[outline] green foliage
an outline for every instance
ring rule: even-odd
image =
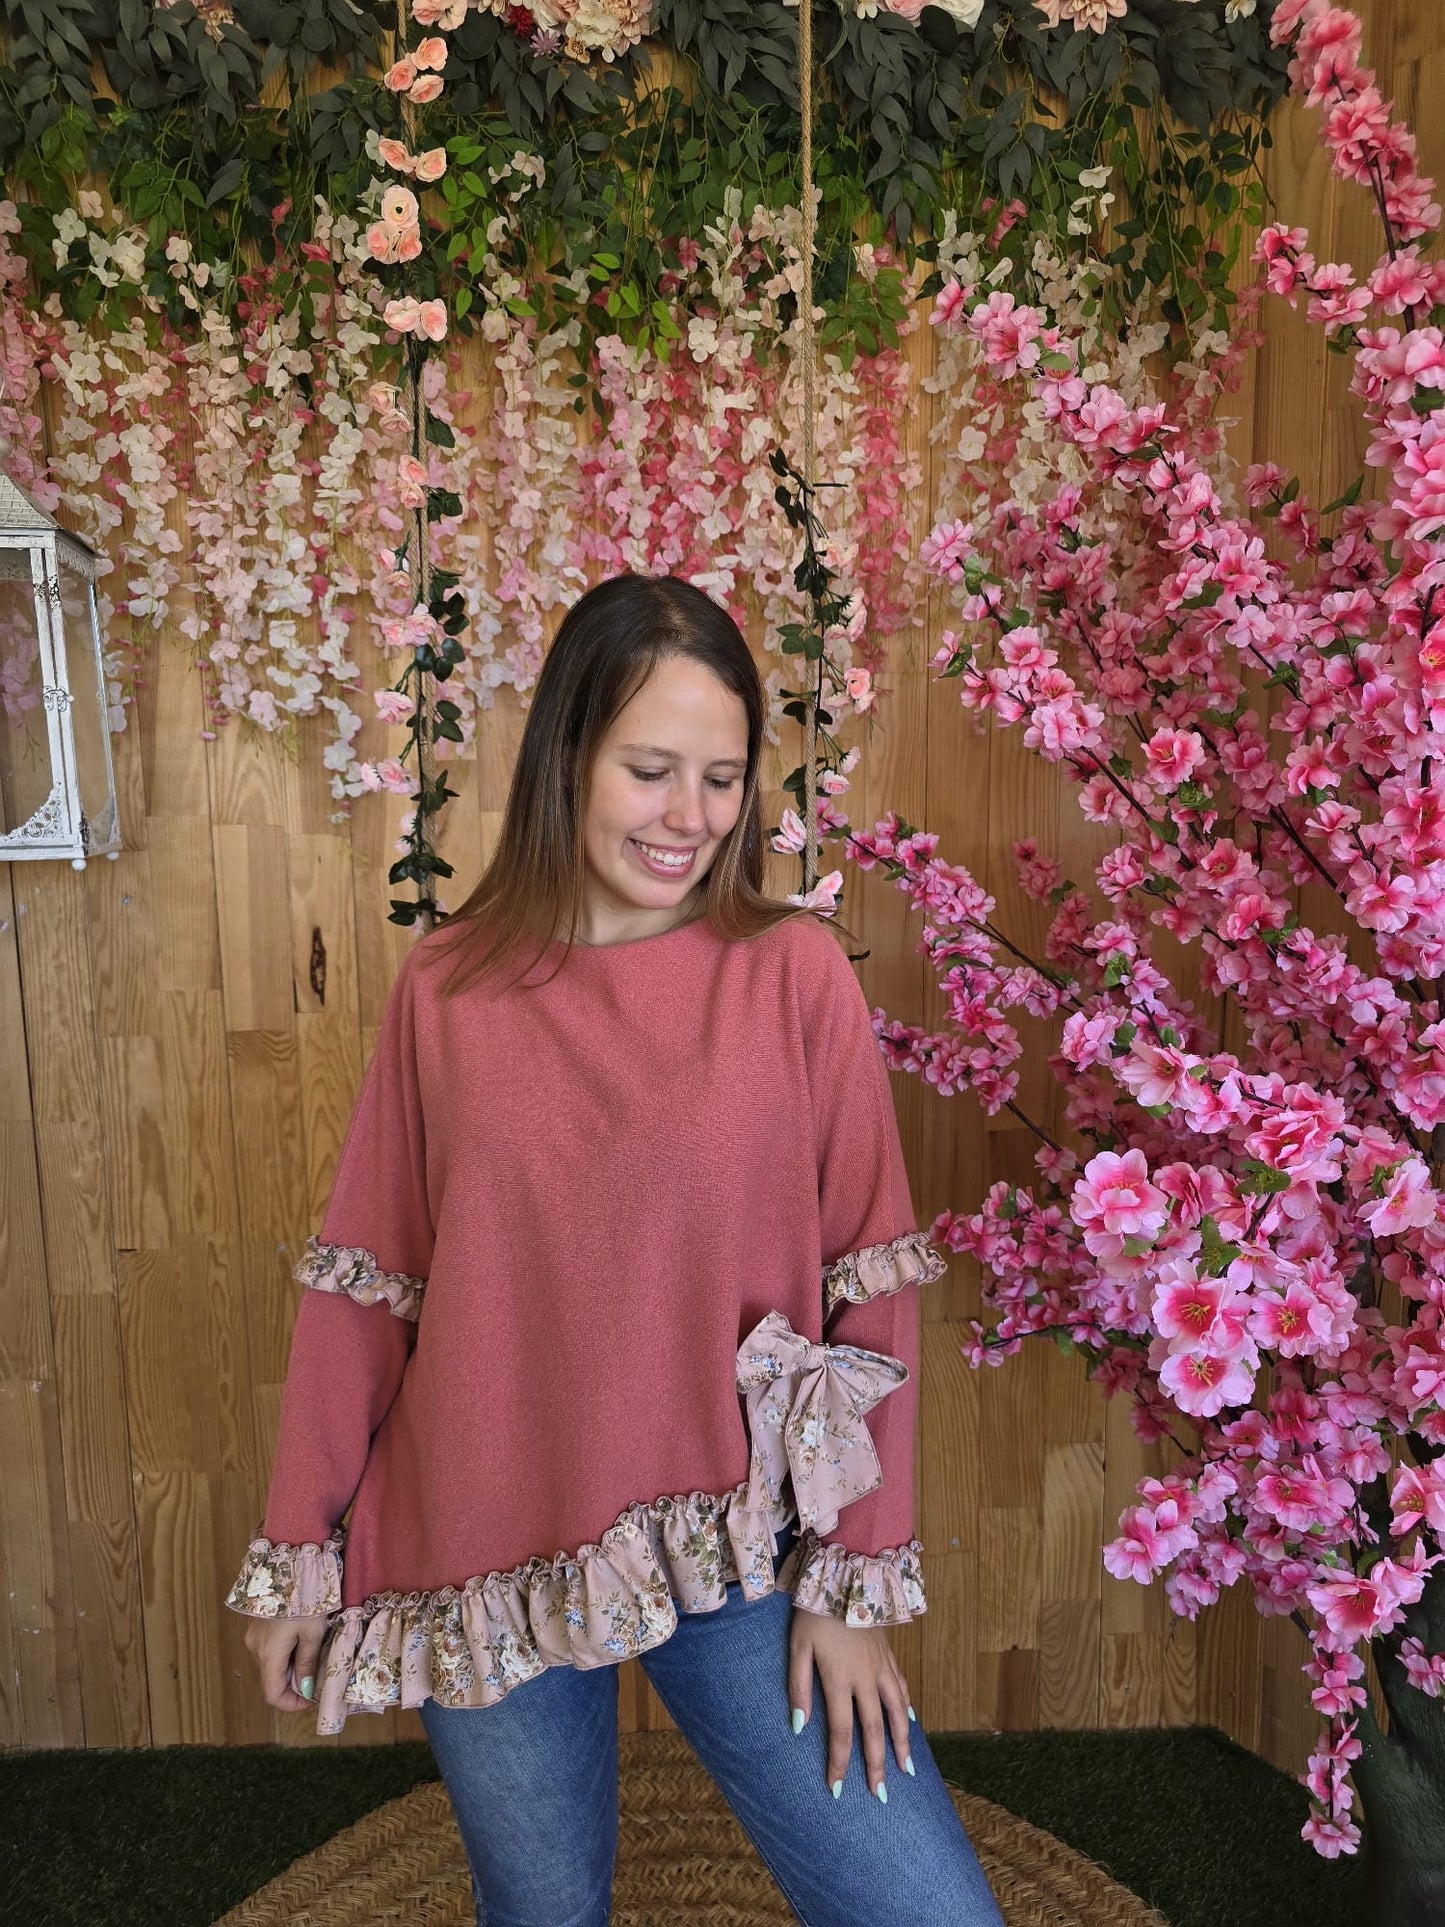
[[[286,68],[298,93],[318,64],[357,64],[376,52],[376,26],[351,0],[234,0],[230,17],[207,14],[187,0],[167,8],[146,0],[0,0],[0,14],[9,40],[5,120],[0,126],[0,150],[11,160],[21,147],[34,144],[68,104],[97,119],[92,87],[92,59],[98,60],[114,97],[140,112],[159,113],[183,105],[193,113],[205,139],[257,102],[262,87],[279,68]]]
[[[844,689],[843,677],[828,648],[829,638],[847,619],[849,598],[837,595],[835,574],[823,559],[828,550],[826,531],[815,506],[819,490],[829,484],[810,484],[778,447],[769,455],[769,466],[780,479],[773,494],[789,525],[801,537],[802,551],[792,579],[807,610],[807,620],[780,624],[781,650],[812,665],[807,688],[783,691],[784,712],[802,725],[804,760],[783,779],[782,789],[793,797],[799,814],[807,821],[808,762],[811,757],[816,777],[839,768],[845,753],[831,729],[834,718],[825,705],[830,690],[835,693]],[[818,880],[812,851],[801,851],[802,891],[808,893]]]
[[[820,10],[816,38],[817,298],[826,311],[822,340],[845,358],[896,342],[905,304],[899,272],[859,275],[854,242],[889,243],[908,266],[949,214],[986,232],[1003,203],[1025,201],[1023,222],[994,245],[1023,263],[1035,231],[1067,246],[1082,173],[1106,165],[1120,199],[1101,302],[1119,313],[1154,290],[1173,324],[1220,323],[1240,229],[1265,217],[1257,166],[1263,116],[1284,88],[1283,57],[1268,46],[1268,1],[1248,20],[1225,24],[1222,0],[1139,0],[1103,35],[1050,30],[1032,0],[987,0],[976,28],[962,31],[937,7],[916,27],[891,13],[860,20],[850,4]],[[547,322],[581,311],[583,358],[599,332],[615,332],[666,357],[679,334],[669,290],[677,285],[677,241],[727,221],[730,190],[745,211],[799,200],[796,12],[777,0],[653,0],[651,42],[608,64],[539,57],[501,18],[474,10],[449,38],[445,94],[416,115],[418,145],[446,145],[452,165],[440,194],[442,222],[407,281],[414,292],[427,271],[464,333],[478,321],[487,254],[526,283],[515,303]],[[85,173],[104,178],[122,215],[145,225],[157,258],[168,233],[184,234],[199,258],[239,264],[244,248],[282,249],[310,232],[317,201],[348,212],[374,172],[364,153],[368,130],[402,135],[401,104],[376,78],[382,17],[349,0],[233,0],[230,18],[148,0],[0,0],[9,45],[0,76],[0,161],[32,200],[22,240],[42,284],[79,315],[100,301],[81,266],[56,268],[42,211],[59,213]],[[513,197],[507,165],[519,149],[545,162],[542,189]],[[557,283],[579,272],[588,278],[586,299]],[[486,231],[501,215],[506,236],[490,251]],[[158,266],[153,292],[171,300],[173,285]],[[108,91],[94,94],[92,60]]]
[[[1201,1245],[1197,1260],[1200,1276],[1221,1276],[1240,1254],[1240,1247],[1224,1238],[1217,1222],[1212,1215],[1205,1215],[1200,1222]]]
[[[1287,1191],[1292,1181],[1288,1174],[1258,1160],[1246,1159],[1241,1161],[1238,1188],[1242,1195],[1266,1197]]]

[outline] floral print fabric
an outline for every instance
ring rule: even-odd
[[[909,1376],[899,1360],[855,1347],[814,1344],[792,1330],[782,1313],[769,1313],[755,1328],[738,1352],[738,1387],[745,1394],[752,1448],[749,1488],[755,1508],[779,1504],[790,1484],[801,1525],[823,1532],[833,1529],[842,1506],[879,1488],[882,1473],[872,1438],[862,1421],[864,1414]]]
[[[915,1230],[889,1243],[865,1247],[845,1255],[823,1272],[824,1311],[825,1317],[841,1302],[861,1303],[908,1287],[933,1282],[945,1274],[947,1262],[930,1246],[924,1233]]]
[[[349,1713],[421,1704],[428,1696],[451,1708],[494,1704],[515,1686],[556,1664],[586,1668],[619,1663],[664,1642],[676,1628],[678,1611],[701,1613],[723,1605],[727,1583],[738,1579],[749,1600],[774,1590],[775,1532],[787,1521],[751,1512],[746,1482],[724,1496],[695,1493],[630,1506],[596,1544],[429,1593],[383,1593],[343,1612],[322,1654],[318,1692],[318,1733],[339,1733]]]
[[[344,1536],[339,1530],[323,1544],[274,1544],[261,1536],[252,1541],[236,1580],[224,1603],[247,1616],[267,1618],[293,1617],[338,1612],[341,1607],[341,1555]]]
[[[902,1624],[926,1611],[921,1565],[922,1544],[917,1540],[873,1554],[854,1553],[842,1546],[821,1544],[814,1534],[799,1537],[777,1573],[776,1588],[792,1593],[795,1607],[842,1620],[851,1627]]]
[[[494,1704],[516,1685],[555,1664],[587,1668],[621,1662],[663,1642],[677,1626],[677,1614],[721,1607],[728,1582],[739,1581],[748,1600],[767,1595],[788,1571],[802,1578],[797,1603],[866,1624],[897,1623],[925,1609],[914,1551],[907,1580],[887,1576],[895,1555],[818,1557],[815,1533],[832,1529],[840,1507],[878,1487],[882,1473],[862,1415],[909,1375],[901,1361],[854,1347],[812,1344],[774,1312],[763,1319],[738,1349],[738,1385],[746,1400],[752,1444],[749,1477],[726,1494],[683,1493],[633,1505],[592,1545],[434,1591],[374,1594],[363,1605],[340,1609],[340,1533],[319,1546],[275,1547],[258,1538],[226,1603],[240,1613],[268,1617],[324,1610],[336,1614],[320,1659],[317,1732],[338,1734],[350,1713],[420,1705],[428,1696],[451,1708]],[[796,1517],[808,1531],[774,1580],[777,1531]]]
[[[365,1307],[384,1300],[397,1317],[413,1321],[419,1320],[426,1280],[403,1273],[392,1273],[382,1270],[373,1254],[365,1249],[324,1244],[315,1235],[307,1239],[306,1253],[293,1273],[301,1285],[323,1291],[343,1293]]]

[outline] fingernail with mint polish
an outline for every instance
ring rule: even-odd
[[[916,1723],[917,1717],[914,1709],[910,1703],[907,1709],[909,1721]]]
[[[886,1785],[880,1782],[875,1790],[876,1796],[881,1803],[886,1804],[888,1797]]]
[[[800,1733],[805,1722],[805,1717],[802,1708],[792,1708],[791,1719],[792,1732],[796,1735]]]
[[[832,1783],[831,1790],[833,1799],[838,1799],[841,1795],[843,1787],[843,1779],[837,1779]]]
[[[314,1692],[314,1676],[308,1676],[302,1680],[299,1689],[302,1697],[308,1700],[312,1699]]]
[[[904,1761],[904,1771],[912,1777],[916,1777],[915,1767],[910,1757]]]

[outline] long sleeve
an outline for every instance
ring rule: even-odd
[[[925,1611],[918,1542],[914,1537],[914,1461],[920,1316],[916,1287],[942,1275],[945,1264],[918,1233],[888,1080],[862,991],[840,948],[807,1043],[817,1146],[825,1344],[882,1354],[906,1367],[907,1377],[865,1414],[883,1478],[876,1489],[843,1508],[834,1530],[813,1541],[801,1560],[794,1591],[796,1605],[861,1624],[900,1623]]]
[[[311,1237],[294,1275],[303,1288],[292,1337],[265,1516],[225,1604],[250,1616],[273,1617],[340,1611],[343,1520],[360,1480],[373,1436],[397,1393],[415,1342],[435,1237],[427,1197],[424,1123],[417,1067],[412,959],[408,956],[388,998],[376,1048],[357,1096],[319,1235]]]

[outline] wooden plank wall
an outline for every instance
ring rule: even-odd
[[[126,851],[113,865],[14,864],[0,874],[0,1746],[23,1748],[314,1740],[309,1717],[273,1717],[255,1690],[241,1620],[220,1605],[262,1504],[295,1299],[289,1268],[318,1221],[356,1085],[407,936],[385,921],[395,800],[368,796],[339,827],[314,756],[300,763],[231,729],[205,744],[200,684],[182,643],[156,648],[131,725],[115,744]],[[1168,1616],[1161,1595],[1104,1576],[1098,1546],[1152,1458],[1071,1361],[1040,1345],[995,1371],[973,1374],[960,1354],[977,1287],[963,1265],[927,1294],[917,1495],[931,1610],[895,1637],[922,1719],[936,1728],[1154,1725],[1206,1720],[1297,1769],[1310,1731],[1296,1633],[1233,1597],[1193,1627]],[[1010,736],[980,737],[926,667],[945,617],[935,608],[924,627],[896,638],[888,685],[852,798],[855,821],[891,806],[941,833],[943,853],[970,866],[998,898],[1003,924],[1025,945],[1040,936],[1041,913],[1014,889],[1011,844],[1028,833],[1083,875],[1089,847],[1071,795]],[[1238,458],[1281,460],[1325,501],[1356,473],[1361,445],[1341,366],[1281,303],[1270,304],[1267,341],[1233,409]],[[1029,1176],[1028,1134],[906,1078],[895,1089],[920,1217],[974,1204],[993,1178]],[[1310,226],[1319,256],[1372,260],[1377,247],[1367,198],[1331,182],[1310,117],[1286,109],[1269,171],[1282,217]],[[1445,84],[1445,16],[1405,0],[1373,0],[1366,50],[1421,132],[1429,171],[1445,174],[1445,129],[1423,109]],[[455,765],[444,843],[463,895],[495,835],[522,714],[505,691],[469,759]],[[905,1015],[921,1008],[925,978],[901,899],[877,878],[854,878],[849,915],[871,953],[861,973],[871,999]],[[622,1674],[624,1726],[667,1724],[635,1661]],[[413,1716],[353,1719],[345,1743],[383,1743],[422,1732]],[[1023,1079],[1026,1108],[1053,1119],[1057,1104],[1037,1053]],[[907,430],[933,481],[926,395]],[[318,931],[328,959],[323,1002],[309,968]],[[932,330],[909,342],[917,376],[931,367]]]

